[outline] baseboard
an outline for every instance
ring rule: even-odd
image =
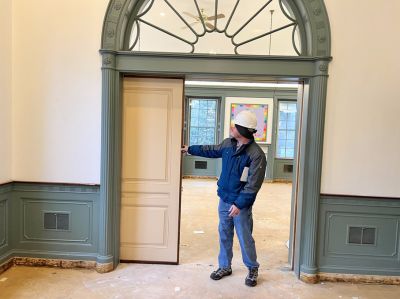
[[[14,258],[9,258],[7,261],[2,264],[0,264],[0,275],[9,269],[14,265]]]
[[[318,274],[310,274],[302,272],[300,274],[300,280],[306,283],[311,284],[315,284],[319,282],[319,278]]]
[[[9,269],[14,266],[21,266],[44,267],[51,267],[67,269],[88,269],[97,271],[99,273],[106,273],[111,272],[114,268],[113,263],[102,264],[95,261],[75,260],[53,259],[38,258],[24,257],[12,257],[7,261],[0,266],[0,274],[1,274]]]
[[[271,182],[276,183],[284,183],[291,184],[292,182],[292,180],[290,179],[284,179],[276,178],[271,180],[273,181]]]
[[[369,275],[349,274],[327,273],[319,273],[320,281],[337,282],[363,283],[370,284],[375,284],[396,285],[400,285],[400,276],[393,276]]]
[[[328,273],[323,273],[323,272],[316,274],[310,274],[301,272],[300,276],[300,280],[306,283],[314,284],[322,281],[327,282],[335,282],[356,283],[373,284],[394,285],[400,285],[400,276],[371,275],[350,274]]]

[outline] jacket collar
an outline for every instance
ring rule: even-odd
[[[234,146],[235,148],[235,153],[232,155],[235,156],[241,154],[247,147],[253,143],[254,143],[254,138],[252,139],[247,143],[242,145],[240,149],[237,152],[236,149],[237,145],[237,141],[236,139],[232,137],[231,140],[233,148]]]

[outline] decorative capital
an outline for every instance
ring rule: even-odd
[[[103,62],[105,65],[110,65],[112,62],[112,58],[108,56],[109,57],[104,57]]]
[[[315,69],[315,75],[318,76],[326,76],[328,75],[328,71],[329,61],[324,60],[320,60],[316,62]]]
[[[114,69],[116,65],[116,57],[113,53],[105,52],[103,53],[102,54],[102,69]]]
[[[328,66],[327,63],[324,63],[319,66],[319,70],[322,72],[326,72],[328,70]]]

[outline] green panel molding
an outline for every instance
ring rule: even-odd
[[[0,245],[0,265],[14,257],[40,257],[50,259],[63,259],[89,261],[98,261],[99,251],[98,245],[99,235],[99,186],[93,185],[82,185],[14,182],[0,186]],[[44,212],[54,213],[61,212],[69,215],[69,226],[67,230],[45,229],[44,224]]]
[[[285,168],[283,168],[287,165],[294,167],[296,166],[294,165],[293,164],[293,160],[291,159],[273,159],[275,160],[274,163],[273,179],[276,180],[292,181],[293,176],[293,172],[285,172]]]
[[[7,253],[11,249],[10,238],[11,223],[10,212],[11,196],[12,184],[10,183],[0,185],[0,265],[2,261],[1,257]]]
[[[320,201],[320,208],[319,215],[320,219],[318,247],[318,256],[319,272],[332,273],[365,274],[363,275],[381,275],[400,276],[400,199],[343,196],[331,195],[322,195]],[[349,241],[349,227],[364,227],[375,228],[374,244],[354,244]]]

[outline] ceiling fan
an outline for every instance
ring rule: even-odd
[[[203,21],[206,27],[207,27],[212,30],[214,29],[214,25],[208,21],[212,21],[216,19],[224,18],[226,16],[223,14],[218,14],[213,16],[209,16],[205,13],[204,9],[200,9],[200,17],[199,15],[195,15],[189,12],[184,11],[183,14],[184,14],[196,20],[196,21],[193,22],[189,24],[191,26],[202,22]],[[184,27],[182,27],[182,29],[189,28],[186,26]]]

